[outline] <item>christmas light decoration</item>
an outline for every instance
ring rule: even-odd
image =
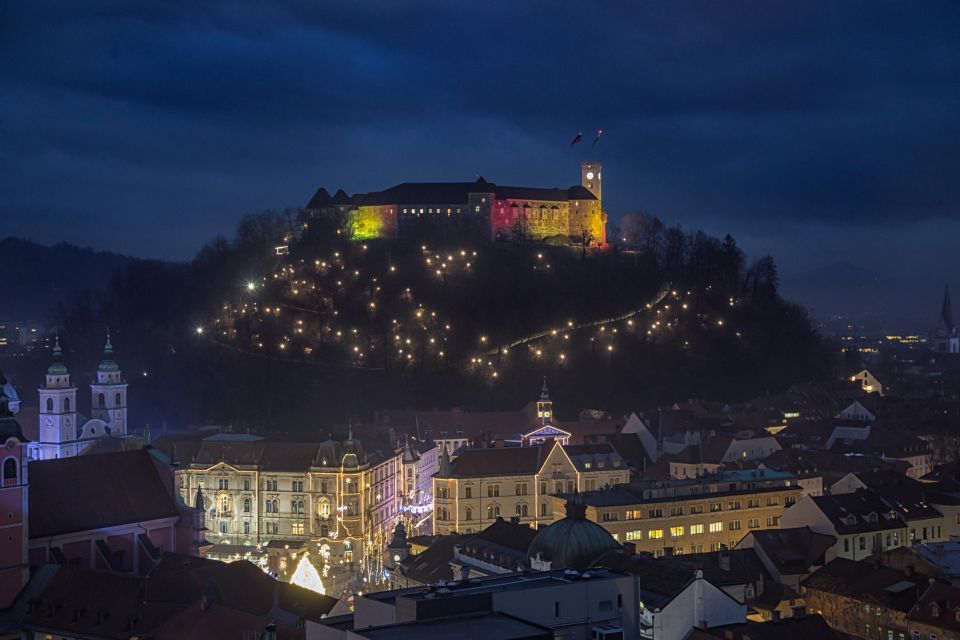
[[[309,554],[305,552],[300,558],[290,582],[296,585],[321,594],[325,594],[325,589],[318,571],[309,559]]]

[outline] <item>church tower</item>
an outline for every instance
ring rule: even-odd
[[[98,367],[96,377],[96,382],[91,385],[92,400],[91,418],[100,419],[110,426],[112,436],[127,435],[127,385],[124,381],[119,365],[113,360],[113,348],[108,330],[104,350],[103,360]]]
[[[54,361],[48,368],[43,386],[38,389],[40,398],[39,415],[40,429],[39,456],[41,460],[53,459],[77,455],[77,433],[76,388],[72,386],[69,372],[62,362],[62,351],[57,337],[53,351]]]
[[[547,386],[546,378],[545,376],[539,399],[537,402],[537,413],[538,421],[541,426],[545,426],[551,424],[553,415],[552,406],[552,402],[549,396],[549,392]]]
[[[597,198],[598,202],[602,200],[601,193],[601,172],[602,166],[600,162],[596,161],[583,161],[581,164],[581,185],[591,192]]]
[[[936,351],[942,353],[949,353],[953,354],[960,353],[960,333],[954,323],[953,311],[948,286],[946,284],[941,309],[939,322],[933,333],[932,340]]]
[[[0,472],[2,476],[0,487],[0,513],[5,513],[0,522],[0,608],[6,609],[12,605],[15,599],[29,579],[28,548],[28,461],[26,440],[9,407],[11,398],[7,396],[5,390],[0,386]]]

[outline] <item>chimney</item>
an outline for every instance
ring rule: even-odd
[[[730,572],[730,556],[723,550],[721,550],[718,561],[719,567],[722,571]]]
[[[518,525],[520,524],[520,516],[511,516],[510,519],[511,524]]]
[[[725,629],[724,634],[724,640],[734,640],[734,636],[733,631],[729,629]]]
[[[757,597],[763,594],[765,585],[763,573],[760,573],[756,585],[756,593]]]
[[[793,606],[792,609],[792,614],[795,619],[802,619],[806,617],[807,611],[806,606]]]
[[[470,568],[468,565],[460,565],[460,576],[462,581],[465,582],[469,580]]]
[[[629,541],[623,543],[622,547],[625,553],[629,556],[636,555],[636,546],[635,542]]]

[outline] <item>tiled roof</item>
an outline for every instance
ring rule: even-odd
[[[452,477],[495,476],[529,475],[538,473],[550,449],[544,445],[536,447],[508,447],[498,448],[468,449],[464,451],[451,463]]]
[[[837,539],[833,536],[815,532],[808,527],[755,530],[751,532],[754,540],[754,545],[760,547],[782,575],[799,575],[808,573],[812,567],[824,564],[826,551],[834,545]]]
[[[820,615],[806,615],[802,617],[789,617],[776,621],[759,622],[753,621],[739,624],[727,625],[706,630],[697,630],[686,638],[686,640],[705,640],[715,638],[722,638],[729,640],[838,640],[849,638],[844,634],[834,631]]]
[[[873,491],[862,489],[853,493],[843,494],[828,494],[811,498],[816,505],[832,523],[838,533],[842,535],[855,533],[879,531],[898,528],[902,528],[904,524],[899,518],[889,519],[885,516],[892,510]],[[867,522],[864,517],[871,514],[877,515],[876,522]],[[853,515],[856,520],[848,525],[843,519]]]
[[[909,619],[955,632],[960,631],[960,588],[951,585],[933,581],[908,615]]]
[[[256,566],[244,560],[228,563],[211,560],[196,561],[172,554],[165,554],[164,559],[151,576],[145,592],[149,600],[187,605],[200,599],[204,593],[213,590],[220,604],[257,615],[267,615],[275,605],[281,609],[306,619],[318,620],[330,611],[337,602],[336,598],[316,593],[291,584],[278,581],[268,576]]]
[[[111,572],[85,570],[62,564],[37,597],[28,602],[26,614],[23,621],[25,627],[34,630],[54,630],[74,636],[121,639],[153,630],[178,608],[165,603],[144,603],[144,578]]]
[[[253,614],[248,611],[228,607],[214,603],[206,604],[198,602],[170,617],[152,635],[158,640],[230,640],[240,638],[260,638],[271,620],[266,616]],[[303,638],[303,633],[295,627],[274,623],[276,629],[275,640],[297,640]]]
[[[909,575],[896,569],[876,565],[872,559],[857,562],[843,558],[837,558],[806,578],[801,585],[805,588],[847,597],[906,613],[911,609],[929,583],[929,577],[916,574]]]
[[[452,535],[443,536],[423,552],[415,556],[410,556],[400,564],[400,572],[404,577],[424,585],[435,584],[439,581],[448,581],[455,578],[450,564],[454,556],[454,546],[465,538],[454,533]]]
[[[154,442],[153,446],[172,459],[175,447],[177,461],[180,466],[197,465],[212,466],[221,462],[237,467],[254,466],[263,471],[292,472],[305,472],[312,467],[338,467],[346,453],[352,451],[357,453],[361,465],[365,455],[359,441],[344,443],[329,440],[322,442],[294,442],[261,440],[224,440],[213,437],[199,440],[194,438],[163,438]]]
[[[179,516],[179,510],[172,493],[172,480],[165,481],[160,474],[166,472],[146,449],[66,458],[30,463],[29,520],[30,538],[40,538],[60,534],[106,528],[113,526]],[[90,495],[92,499],[76,500],[78,490]]]
[[[527,200],[565,202],[571,200],[597,200],[596,196],[583,186],[577,185],[565,189],[557,188],[546,188],[501,186],[488,182],[481,178],[473,182],[446,182],[402,183],[379,192],[359,193],[350,198],[340,189],[331,199],[325,189],[319,188],[306,207],[310,209],[323,208],[332,205],[349,204],[359,206],[441,204],[447,205],[466,204],[471,193],[493,193],[497,199]]]

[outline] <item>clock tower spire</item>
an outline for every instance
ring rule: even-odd
[[[599,161],[583,161],[581,164],[581,185],[589,191],[596,197],[598,201],[602,200],[601,195],[601,172],[602,166]]]
[[[71,377],[67,368],[62,362],[62,350],[57,336],[53,350],[53,361],[48,368],[43,386],[38,389],[40,399],[39,416],[40,424],[38,449],[41,460],[74,456],[78,454],[77,430],[76,395],[77,389],[71,384]]]

